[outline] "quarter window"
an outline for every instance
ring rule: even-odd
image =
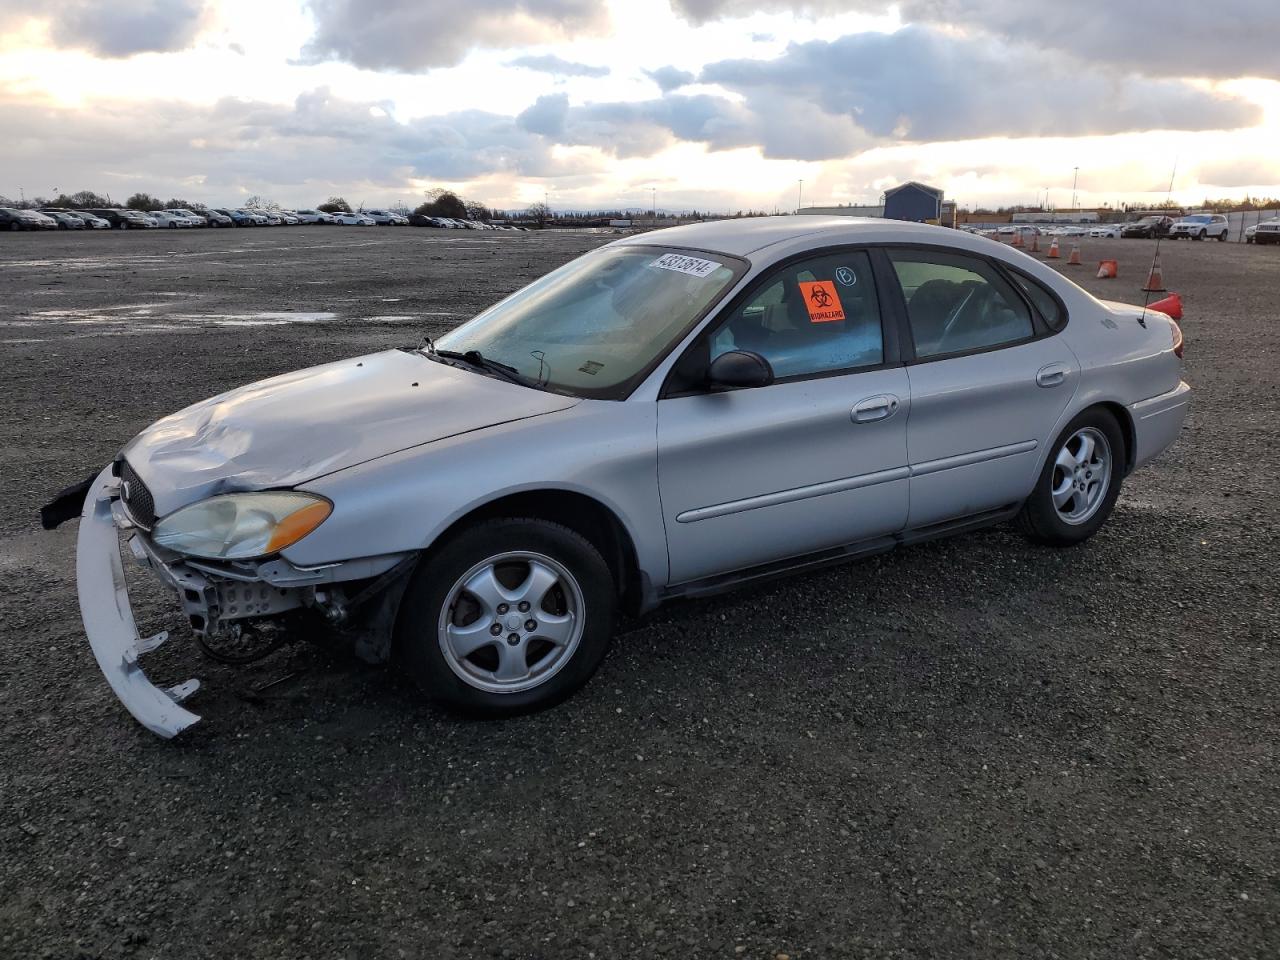
[[[991,265],[982,260],[950,253],[913,251],[890,251],[890,256],[906,302],[908,317],[917,358],[926,358],[991,348],[1030,339],[1034,332],[1030,312],[1025,303]]]
[[[1038,282],[1018,272],[1011,272],[1015,281],[1026,294],[1044,319],[1046,324],[1053,330],[1061,330],[1065,323],[1064,312],[1055,297],[1043,286]]]
[[[766,357],[779,380],[876,365],[883,363],[883,340],[879,307],[867,253],[857,251],[831,254],[794,263],[781,269],[723,324],[711,339],[710,360],[730,350],[749,350]]]

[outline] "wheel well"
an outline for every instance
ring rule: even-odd
[[[609,566],[625,608],[634,610],[638,606],[641,593],[639,570],[635,547],[631,537],[611,509],[587,495],[569,491],[551,489],[521,492],[497,499],[481,506],[459,518],[438,538],[440,542],[472,524],[486,520],[505,517],[542,519],[568,527],[592,543]]]
[[[1125,446],[1124,471],[1126,475],[1133,469],[1134,459],[1136,451],[1136,433],[1131,414],[1123,405],[1115,402],[1102,402],[1094,406],[1110,412],[1116,420],[1121,430]]]

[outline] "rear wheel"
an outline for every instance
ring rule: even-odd
[[[1220,242],[1225,242],[1228,238],[1228,231],[1224,230],[1216,239]]]
[[[1099,408],[1085,411],[1071,421],[1058,437],[1031,496],[1026,501],[1016,521],[1020,529],[1033,540],[1053,546],[1070,546],[1084,541],[1096,533],[1110,515],[1120,491],[1125,453],[1123,435],[1113,415]]]
[[[592,543],[566,527],[537,519],[508,518],[486,521],[461,533],[431,553],[415,574],[406,593],[397,624],[396,649],[408,672],[428,696],[460,710],[490,715],[507,715],[547,708],[567,698],[589,679],[606,655],[613,628],[616,589],[608,567]]]

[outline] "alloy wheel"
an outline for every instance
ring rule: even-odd
[[[1078,525],[1087,522],[1098,510],[1105,499],[1110,483],[1113,461],[1110,445],[1104,433],[1095,427],[1087,426],[1076,431],[1062,445],[1055,459],[1051,487],[1051,498],[1059,517],[1067,524]]]
[[[532,552],[514,551],[493,556],[475,565],[456,580],[448,594],[438,622],[438,640],[443,657],[455,674],[467,684],[484,692],[509,694],[529,690],[548,681],[572,660],[583,635],[585,611],[582,590],[569,570],[553,558]]]

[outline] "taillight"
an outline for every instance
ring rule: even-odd
[[[1170,320],[1170,324],[1172,328],[1173,344],[1173,351],[1176,356],[1181,359],[1184,355],[1184,337],[1179,325],[1176,321]]]

